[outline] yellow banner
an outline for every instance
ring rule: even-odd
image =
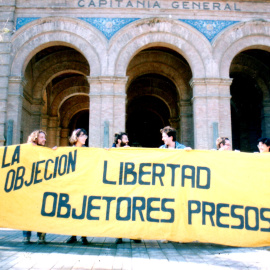
[[[270,154],[253,154],[236,152],[192,150],[193,151],[160,149],[122,148],[108,150],[83,147],[65,147],[54,150],[44,147],[34,146],[25,144],[6,147],[0,147],[0,226],[18,229],[69,235],[99,236],[138,239],[164,239],[183,242],[195,241],[237,246],[270,246]]]

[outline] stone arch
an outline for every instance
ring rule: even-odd
[[[168,75],[158,71],[158,63],[156,63],[156,70],[151,68],[151,65],[147,68],[144,62],[140,65],[135,61],[136,62],[131,62],[128,68],[128,73],[132,74],[132,70],[136,71],[136,75],[131,78],[133,78],[127,88],[126,119],[126,129],[130,136],[131,143],[138,144],[147,147],[157,147],[161,145],[161,139],[159,131],[165,125],[172,125],[177,131],[179,140],[186,141],[186,137],[184,132],[182,132],[183,124],[185,121],[187,113],[185,108],[180,108],[183,104],[180,100],[180,96],[174,81]],[[147,134],[147,137],[142,137],[141,134]],[[179,72],[177,76],[181,76]],[[188,138],[191,138],[190,133]],[[186,125],[189,126],[190,122]],[[171,68],[173,70],[173,64]]]
[[[50,82],[55,78],[63,74],[67,73],[71,73],[79,75],[84,75],[80,70],[76,70],[76,67],[73,68],[75,69],[68,69],[62,70],[61,65],[57,65],[59,66],[59,72],[57,67],[56,73],[52,73],[52,70],[48,70],[48,74],[47,72],[41,75],[38,79],[34,88],[33,89],[34,93],[33,97],[35,98],[39,98],[44,95],[45,90],[49,83]],[[68,67],[72,67],[72,62],[71,64],[70,62],[71,66]]]
[[[12,76],[23,76],[26,67],[32,57],[39,51],[47,47],[57,45],[61,45],[73,48],[81,53],[87,60],[91,68],[91,76],[99,76],[105,68],[101,63],[107,63],[105,54],[107,41],[103,35],[96,29],[92,26],[78,19],[57,17],[47,17],[29,23],[17,31],[12,38],[11,42],[12,44],[12,48],[11,55],[13,55],[11,62],[11,72]]]
[[[231,98],[231,112],[233,143],[234,147],[242,151],[251,152],[258,151],[257,146],[257,139],[269,133],[269,112],[270,80],[269,75],[270,67],[269,63],[270,55],[269,51],[258,49],[252,49],[250,50],[244,50],[237,54],[233,59],[230,68],[230,77],[233,78],[232,84],[230,88]]]
[[[133,94],[129,95],[130,100],[132,101],[132,100],[142,96],[147,96],[147,95],[156,97],[162,100],[166,105],[167,106],[170,113],[171,118],[175,118],[178,117],[178,110],[177,112],[178,105],[176,101],[169,96],[169,98],[164,90],[163,92],[163,89],[157,89],[157,88],[153,91],[152,89],[144,88],[144,91],[139,91]],[[151,94],[149,93],[150,91],[151,93]]]
[[[255,80],[262,91],[263,96],[265,100],[270,99],[270,85],[269,72],[265,70],[265,68],[260,61],[246,55],[244,57],[244,62],[240,60],[243,58],[243,56],[241,55],[237,55],[233,60],[233,61],[231,65],[230,72],[239,72],[247,74],[247,75]]]
[[[151,52],[143,52],[142,55],[137,63],[136,59],[136,55],[132,60],[128,68],[127,75],[129,78],[126,89],[127,87],[127,90],[134,80],[140,76],[148,73],[152,73],[159,74],[166,77],[174,83],[178,91],[180,99],[186,100],[191,99],[192,95],[190,87],[188,83],[191,79],[191,75],[185,67],[183,63],[180,63],[179,59],[176,59],[169,54],[163,52],[163,53],[155,57],[153,61],[153,56]]]
[[[50,115],[52,116],[56,116],[59,115],[59,110],[63,103],[70,98],[79,94],[89,97],[88,91],[90,90],[86,87],[80,86],[75,86],[66,89],[58,94],[53,101],[50,107],[51,107]]]
[[[169,125],[170,114],[168,106],[160,96],[145,92],[143,95],[138,95],[133,98],[129,100],[127,111],[126,128],[129,135],[130,142],[132,146],[153,147],[158,147],[162,144],[160,135],[159,130],[165,126]]]
[[[235,25],[221,35],[219,37],[213,44],[213,54],[214,60],[217,65],[217,73],[216,75],[222,78],[229,78],[229,73],[230,67],[233,59],[236,55],[245,50],[254,49],[259,49],[264,50],[270,52],[270,22],[260,20],[260,21],[243,22]]]
[[[57,83],[52,89],[51,99],[52,101],[59,100],[59,98],[60,96],[65,97],[63,96],[62,96],[62,92],[67,91],[65,90],[74,88],[73,89],[77,87],[80,91],[80,87],[87,87],[89,92],[89,86],[88,82],[85,77],[81,76],[77,76],[75,77],[67,78]]]
[[[49,82],[50,82],[55,78],[65,73],[71,73],[78,74],[86,76],[90,72],[88,64],[84,63],[78,63],[78,57],[82,56],[79,52],[76,56],[74,53],[70,55],[70,54],[65,55],[61,54],[60,60],[55,62],[51,60],[58,58],[58,51],[41,60],[35,68],[35,70],[40,70],[33,80],[33,97],[38,98],[42,97],[43,93],[47,86]],[[65,58],[68,57],[68,61],[67,58]]]
[[[70,121],[74,115],[81,111],[88,110],[89,108],[89,102],[83,102],[85,103],[78,104],[74,106],[64,114],[62,118],[61,125],[64,128],[68,128]]]
[[[139,51],[155,46],[160,46],[167,47],[175,51],[184,56],[191,68],[194,77],[206,77],[208,73],[205,63],[212,60],[211,51],[211,45],[204,36],[195,29],[184,23],[179,21],[171,20],[164,18],[151,18],[136,21],[123,29],[111,40],[108,52],[109,58],[109,63],[108,72],[112,75],[121,76],[125,76],[128,65],[131,60]]]

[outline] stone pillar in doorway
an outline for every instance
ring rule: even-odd
[[[4,145],[7,138],[5,138],[6,134],[7,134],[6,123],[7,105],[8,87],[9,83],[8,80],[8,76],[5,75],[5,76],[0,75],[0,146],[2,146]],[[1,55],[0,58],[1,60]]]
[[[180,103],[180,133],[181,143],[188,147],[190,147],[194,148],[194,138],[193,133],[194,135],[193,122],[193,117],[192,104],[191,100],[181,100]]]
[[[176,118],[170,118],[169,121],[171,127],[175,129],[176,129],[177,133],[177,138],[176,138],[178,142],[181,142],[182,141],[181,132],[179,127],[179,123],[180,119],[178,117]],[[161,133],[160,136],[162,136]]]
[[[179,118],[170,118],[169,120],[170,126],[177,130],[179,129]],[[176,138],[179,140],[180,140],[180,138]]]
[[[10,68],[11,64],[11,60],[14,56],[12,53],[13,46],[11,42],[13,35],[13,30],[15,25],[16,7],[17,3],[13,0],[9,1],[0,1],[0,15],[1,13],[0,20],[0,65],[0,146],[5,145],[7,139],[6,136],[9,136],[8,143],[12,144],[19,143],[21,135],[20,129],[21,125],[17,126],[18,119],[20,124],[21,115],[16,111],[22,109],[17,107],[15,103],[21,104],[21,94],[20,85],[16,85],[23,81],[23,78],[19,76],[19,77],[10,76],[11,70]],[[9,92],[15,94],[9,98],[10,102],[8,105],[8,96]],[[12,113],[12,108],[8,108],[10,104],[16,110]],[[4,29],[8,29],[8,31],[4,31]],[[7,115],[9,110],[9,116]],[[16,122],[13,120],[16,119]]]
[[[90,103],[89,114],[90,112],[89,121],[89,147],[104,147],[103,143],[104,141],[104,125],[105,123],[109,124],[109,145],[111,145],[113,140],[113,136],[115,132],[121,131],[125,131],[125,86],[127,81],[127,77],[89,77],[88,79],[90,87],[90,94],[89,92]]]
[[[112,145],[114,137],[114,134],[120,132],[125,132],[126,130],[126,84],[128,80],[128,77],[115,77],[114,80],[114,97],[113,102],[114,120],[113,125],[112,132],[110,135],[110,145]]]
[[[48,119],[47,136],[47,147],[53,147],[59,144],[57,142],[58,130],[58,117],[49,117]]]
[[[33,102],[31,106],[31,113],[32,111],[31,120],[31,130],[41,129],[42,123],[41,114],[42,116],[42,108],[44,104],[43,100],[42,99],[40,100],[33,100]]]
[[[42,115],[41,120],[41,129],[47,133],[49,118],[49,116],[47,115]]]
[[[233,79],[207,78],[201,78],[199,79],[195,78],[191,80],[190,84],[193,89],[193,107],[194,129],[194,147],[197,149],[211,149],[213,146],[213,141],[217,138],[213,138],[214,129],[213,129],[214,123],[218,123],[219,131],[219,136],[225,136],[231,138],[231,129],[230,90],[230,86]]]
[[[62,128],[60,132],[60,142],[59,146],[69,146],[69,129],[67,128]]]
[[[262,137],[265,137],[270,138],[270,100],[265,100],[263,101],[262,118]]]
[[[226,78],[222,79],[219,79],[218,85],[215,87],[219,87],[219,115],[218,128],[219,136],[222,136],[230,138],[232,144],[232,138],[231,117],[231,100],[230,87],[232,83],[232,79],[231,78],[225,79]]]
[[[26,84],[24,77],[16,76],[11,76],[13,77],[9,77],[9,85],[7,101],[7,120],[13,120],[13,140],[12,144],[20,144],[21,127],[22,105],[23,93],[23,89]]]

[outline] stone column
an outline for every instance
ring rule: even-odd
[[[40,129],[42,124],[41,118],[42,112],[42,107],[44,106],[44,102],[41,98],[41,100],[33,100],[33,103],[31,105],[31,126],[32,130]]]
[[[57,138],[59,133],[58,130],[58,117],[49,117],[48,120],[47,137],[47,146],[49,147],[53,147],[57,145],[58,145],[58,138]]]
[[[213,146],[213,141],[217,138],[213,138],[213,124],[218,122],[219,130],[219,136],[225,136],[231,138],[231,124],[230,101],[230,85],[232,81],[231,79],[208,78],[196,79],[196,78],[191,80],[190,84],[193,89],[193,106],[194,128],[194,139],[195,145],[193,146],[197,149],[211,149]]]
[[[48,121],[49,117],[48,115],[42,115],[41,120],[41,129],[47,133],[48,126],[48,122],[50,121]]]
[[[110,137],[110,145],[112,145],[114,138],[114,134],[120,132],[125,132],[126,130],[126,84],[128,80],[128,77],[116,77],[114,83],[114,98],[113,102],[114,106],[113,108],[114,112],[114,122],[112,130]]]
[[[113,136],[115,132],[121,131],[125,131],[125,86],[127,81],[126,77],[122,78],[116,77],[89,77],[90,91],[89,95],[90,101],[90,106],[89,110],[90,114],[89,119],[89,146],[94,147],[103,147],[104,138],[104,127],[105,123],[109,125],[109,144],[111,145],[113,140]]]
[[[6,120],[7,102],[8,83],[8,77],[0,76],[0,146],[3,146],[5,143],[5,124]]]
[[[57,129],[56,140],[56,144],[53,146],[59,146],[60,145],[61,133],[61,127],[58,126]]]
[[[7,104],[9,83],[10,69],[10,60],[11,46],[10,41],[14,27],[14,18],[16,2],[15,0],[9,0],[11,1],[4,0],[6,1],[1,1],[0,14],[1,12],[0,21],[0,80],[0,146],[3,146],[5,143],[5,138],[7,131],[7,111],[8,107]],[[14,136],[12,136],[13,142],[15,144]],[[9,121],[10,124],[13,121]]]
[[[169,120],[170,126],[177,130],[179,130],[179,120],[181,119],[177,118],[170,118]],[[181,136],[178,138],[176,139],[180,140]]]
[[[100,147],[101,145],[101,115],[102,99],[101,95],[102,89],[102,85],[99,79],[99,77],[95,77],[95,78],[88,77],[89,84],[90,88],[89,95],[89,102],[90,106],[89,111],[89,138],[88,136],[89,147]]]
[[[194,132],[193,125],[193,121],[192,102],[189,100],[181,100],[180,103],[180,129],[181,135],[180,133],[181,143],[182,143],[187,146],[194,148],[194,138],[193,136]]]
[[[9,86],[7,104],[7,121],[9,120],[13,120],[14,125],[13,130],[13,144],[19,144],[20,142],[21,121],[22,111],[23,88],[25,86],[26,82],[23,77],[15,76],[11,76],[13,77],[9,77]]]
[[[270,100],[264,100],[263,102],[262,119],[262,137],[266,137],[270,138]]]
[[[220,79],[219,88],[219,136],[222,136],[230,138],[232,144],[232,138],[231,117],[231,104],[230,106],[231,99],[230,88],[232,81],[231,77],[227,79]]]
[[[65,128],[62,128],[60,132],[60,142],[59,146],[68,146],[69,144],[69,137],[68,139],[69,133],[69,129]]]

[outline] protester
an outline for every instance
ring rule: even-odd
[[[87,133],[85,129],[81,128],[82,129],[77,129],[73,131],[71,136],[70,139],[70,144],[75,147],[85,147],[85,143],[87,139],[88,138]],[[72,236],[65,242],[68,244],[74,243],[77,242],[77,238],[76,236]],[[87,240],[86,236],[82,236],[81,239],[81,241],[83,245],[87,245],[88,244],[88,240]]]
[[[129,144],[129,141],[127,133],[121,132],[120,133],[116,133],[115,135],[114,142],[112,147],[129,147],[128,142]]]
[[[160,131],[162,135],[162,140],[164,143],[165,144],[161,146],[158,148],[165,149],[177,149],[192,150],[192,148],[186,146],[176,141],[176,129],[173,128],[169,126],[167,126],[160,130]],[[168,240],[161,240],[162,243],[168,243]]]
[[[217,138],[216,142],[217,150],[222,151],[228,151],[232,150],[231,148],[231,144],[229,139],[226,137],[220,137],[218,138]]]
[[[121,133],[116,133],[114,138],[114,142],[112,147],[117,147],[115,148],[122,147],[131,147],[127,144],[129,143],[128,134],[124,132],[119,132]],[[115,243],[118,244],[122,243],[123,242],[122,238],[117,238]],[[134,242],[137,243],[141,243],[141,240],[137,239],[134,239]]]
[[[45,131],[41,130],[36,130],[32,132],[28,137],[27,143],[36,146],[45,146],[46,142],[46,135]],[[32,231],[23,231],[23,243],[26,244],[30,244],[31,232]],[[37,232],[38,240],[38,244],[45,244],[45,239],[46,233]]]
[[[176,130],[173,128],[169,126],[167,126],[160,130],[160,131],[162,134],[162,140],[164,143],[165,144],[161,146],[158,148],[176,149],[180,149],[191,150],[191,148],[179,143],[179,142],[176,141]]]
[[[270,139],[265,137],[258,139],[257,143],[258,142],[257,148],[258,146],[260,153],[265,153],[270,152]]]

